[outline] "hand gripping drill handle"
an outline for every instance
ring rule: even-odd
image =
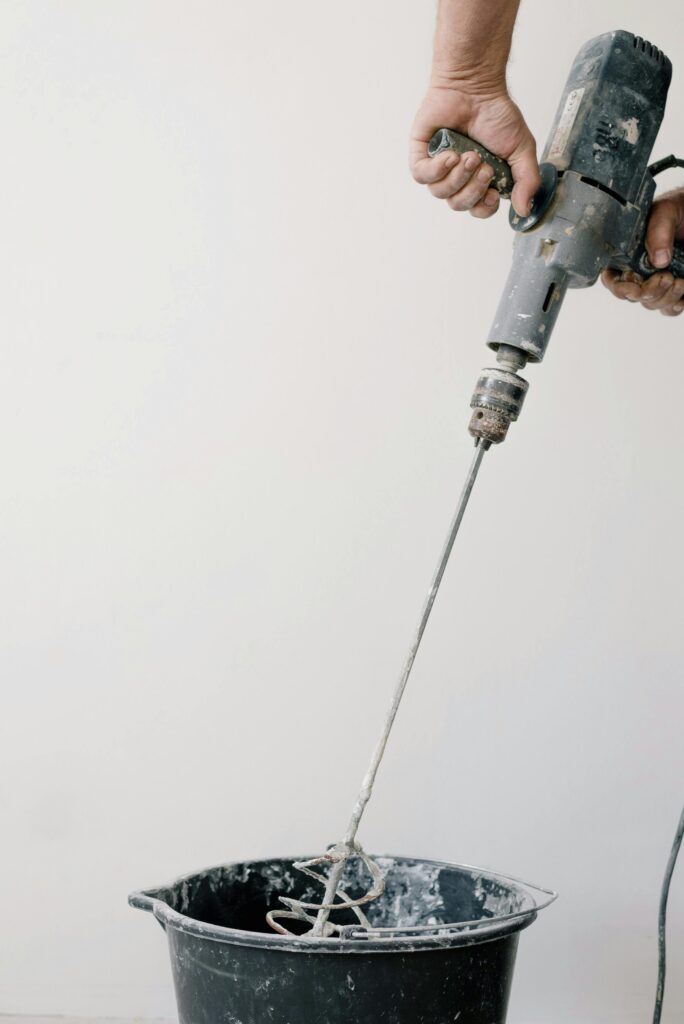
[[[649,166],[652,150],[664,113],[672,72],[671,63],[662,52],[642,38],[618,30],[589,40],[581,49],[572,66],[540,164],[541,185],[528,216],[522,219],[511,208],[509,220],[516,234],[512,266],[486,344],[496,352],[498,367],[482,370],[473,396],[470,432],[481,444],[500,443],[520,412],[528,384],[518,373],[527,363],[542,361],[567,289],[591,286],[605,268],[636,271],[645,279],[656,272],[648,260],[644,244],[647,223],[655,190],[655,174],[678,163],[673,157]],[[494,170],[493,186],[505,196],[511,194],[512,174],[507,163],[456,132],[441,128],[432,138],[428,151],[433,156],[446,149],[461,153],[475,149]],[[684,279],[684,247],[676,245],[669,271]]]
[[[465,135],[442,127],[435,133],[429,143],[428,152],[431,158],[448,149],[460,155],[475,151],[485,163],[492,167],[494,174],[490,187],[495,189],[504,199],[510,199],[514,183],[511,167],[504,159],[496,156],[483,146]],[[511,223],[515,230],[528,230],[538,223],[551,204],[558,177],[556,169],[545,162],[541,167],[542,185],[533,200],[531,212],[527,218],[519,218],[511,211]],[[615,255],[615,263],[608,260],[605,266],[614,266],[619,270],[632,269],[645,279],[662,270],[653,267],[647,256],[644,243],[645,231],[640,238],[634,241],[631,253]],[[675,244],[671,263],[668,269],[675,277],[684,279],[684,246]],[[673,166],[681,165],[681,161],[672,158],[662,162],[665,166],[652,165],[654,174]]]

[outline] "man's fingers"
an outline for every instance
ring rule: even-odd
[[[662,309],[676,302],[679,297],[678,289],[674,291],[675,279],[669,272],[655,274],[642,285],[640,300],[645,307],[651,309]]]
[[[653,275],[642,287],[641,301],[645,308],[652,310],[658,310],[669,315],[668,311],[679,304],[684,298],[684,279],[676,279],[668,272]]]
[[[601,272],[601,281],[604,286],[605,287],[614,294],[614,287],[616,280],[619,276],[615,270],[608,269]]]
[[[489,188],[480,202],[479,202],[469,211],[472,216],[479,219],[485,219],[492,216],[497,211],[500,204],[500,195],[495,189]]]
[[[483,164],[464,187],[446,201],[451,209],[460,212],[472,210],[483,200],[489,189],[494,173],[490,165]]]
[[[684,279],[677,279],[669,272],[657,273],[644,282],[630,270],[622,273],[616,270],[608,269],[601,276],[602,282],[615,297],[632,302],[640,302],[646,310],[657,310],[668,316],[677,316],[684,308]]]
[[[608,269],[603,272],[601,276],[602,282],[615,297],[619,299],[634,302],[639,301],[641,293],[641,285],[636,276],[630,272],[623,274],[616,270]]]
[[[648,308],[658,309],[662,312],[665,312],[678,304],[684,297],[684,280],[680,279],[674,279],[671,285],[658,301]]]
[[[445,151],[433,157],[428,157],[428,144],[419,140],[413,140],[410,151],[410,166],[411,172],[416,182],[429,185],[442,180],[459,161],[459,155],[450,151]]]
[[[457,161],[456,165],[441,181],[429,186],[429,190],[433,196],[442,199],[449,199],[462,189],[470,180],[482,161],[476,152],[469,152],[460,157],[454,154]]]
[[[538,189],[540,184],[540,179],[538,175],[534,176],[530,175],[515,181],[514,187],[511,196],[511,202],[518,216],[525,217],[529,214],[531,207],[532,200]]]
[[[509,162],[512,169],[515,184],[512,192],[511,201],[516,213],[520,216],[528,216],[532,199],[540,186],[541,182],[536,154],[536,144],[531,135],[523,147],[511,156]]]
[[[682,226],[683,213],[681,204],[672,200],[667,195],[653,203],[648,224],[646,238],[646,246],[649,258],[655,268],[666,268],[671,263],[673,245],[676,234]]]

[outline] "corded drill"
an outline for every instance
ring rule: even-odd
[[[584,45],[574,61],[539,168],[542,181],[528,217],[520,218],[511,207],[510,222],[516,233],[513,264],[486,344],[496,352],[498,366],[481,371],[471,402],[473,412],[468,430],[483,448],[504,441],[510,424],[518,418],[529,384],[517,373],[529,362],[541,362],[567,289],[591,286],[605,268],[634,271],[646,278],[655,273],[644,248],[645,227],[655,191],[655,175],[672,166],[684,166],[684,162],[671,156],[649,166],[648,161],[663,118],[673,65],[661,51],[642,38],[621,30],[596,37]],[[460,153],[476,150],[495,171],[492,186],[508,199],[514,183],[509,165],[466,137],[442,128],[432,138],[428,152],[433,156],[448,148]],[[684,249],[675,247],[670,270],[675,277],[684,277]]]

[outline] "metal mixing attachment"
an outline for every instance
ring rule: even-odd
[[[326,886],[322,903],[307,902],[291,897],[278,897],[287,909],[270,911],[267,915],[268,924],[281,934],[293,934],[281,921],[296,921],[312,925],[308,933],[313,937],[327,937],[342,933],[345,927],[329,921],[330,912],[352,911],[362,926],[369,927],[369,922],[360,908],[383,894],[384,879],[380,868],[363,850],[356,838],[361,819],[372,794],[375,780],[429,618],[485,452],[491,446],[489,441],[480,437],[476,441],[476,451],[429,590],[425,602],[419,623],[402,672],[394,692],[389,710],[380,739],[374,751],[343,839],[332,847],[322,856],[294,864],[295,868]],[[340,887],[347,861],[354,856],[360,857],[370,875],[371,887],[361,898],[353,899]],[[314,868],[326,865],[331,866],[327,876]]]

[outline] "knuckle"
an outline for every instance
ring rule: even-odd
[[[486,219],[492,216],[495,211],[495,208],[489,207],[481,203],[470,210],[469,212],[471,216],[477,219]]]
[[[478,183],[477,186],[473,186],[469,188],[464,199],[466,204],[466,208],[470,210],[477,206],[482,200],[488,189],[488,185],[486,184]]]
[[[439,161],[434,161],[430,158],[423,158],[416,161],[412,167],[412,173],[415,180],[420,184],[428,184],[433,183],[443,177],[446,172]]]
[[[459,189],[459,182],[449,178],[447,178],[428,187],[432,194],[439,198],[446,199],[450,198],[458,193]]]

